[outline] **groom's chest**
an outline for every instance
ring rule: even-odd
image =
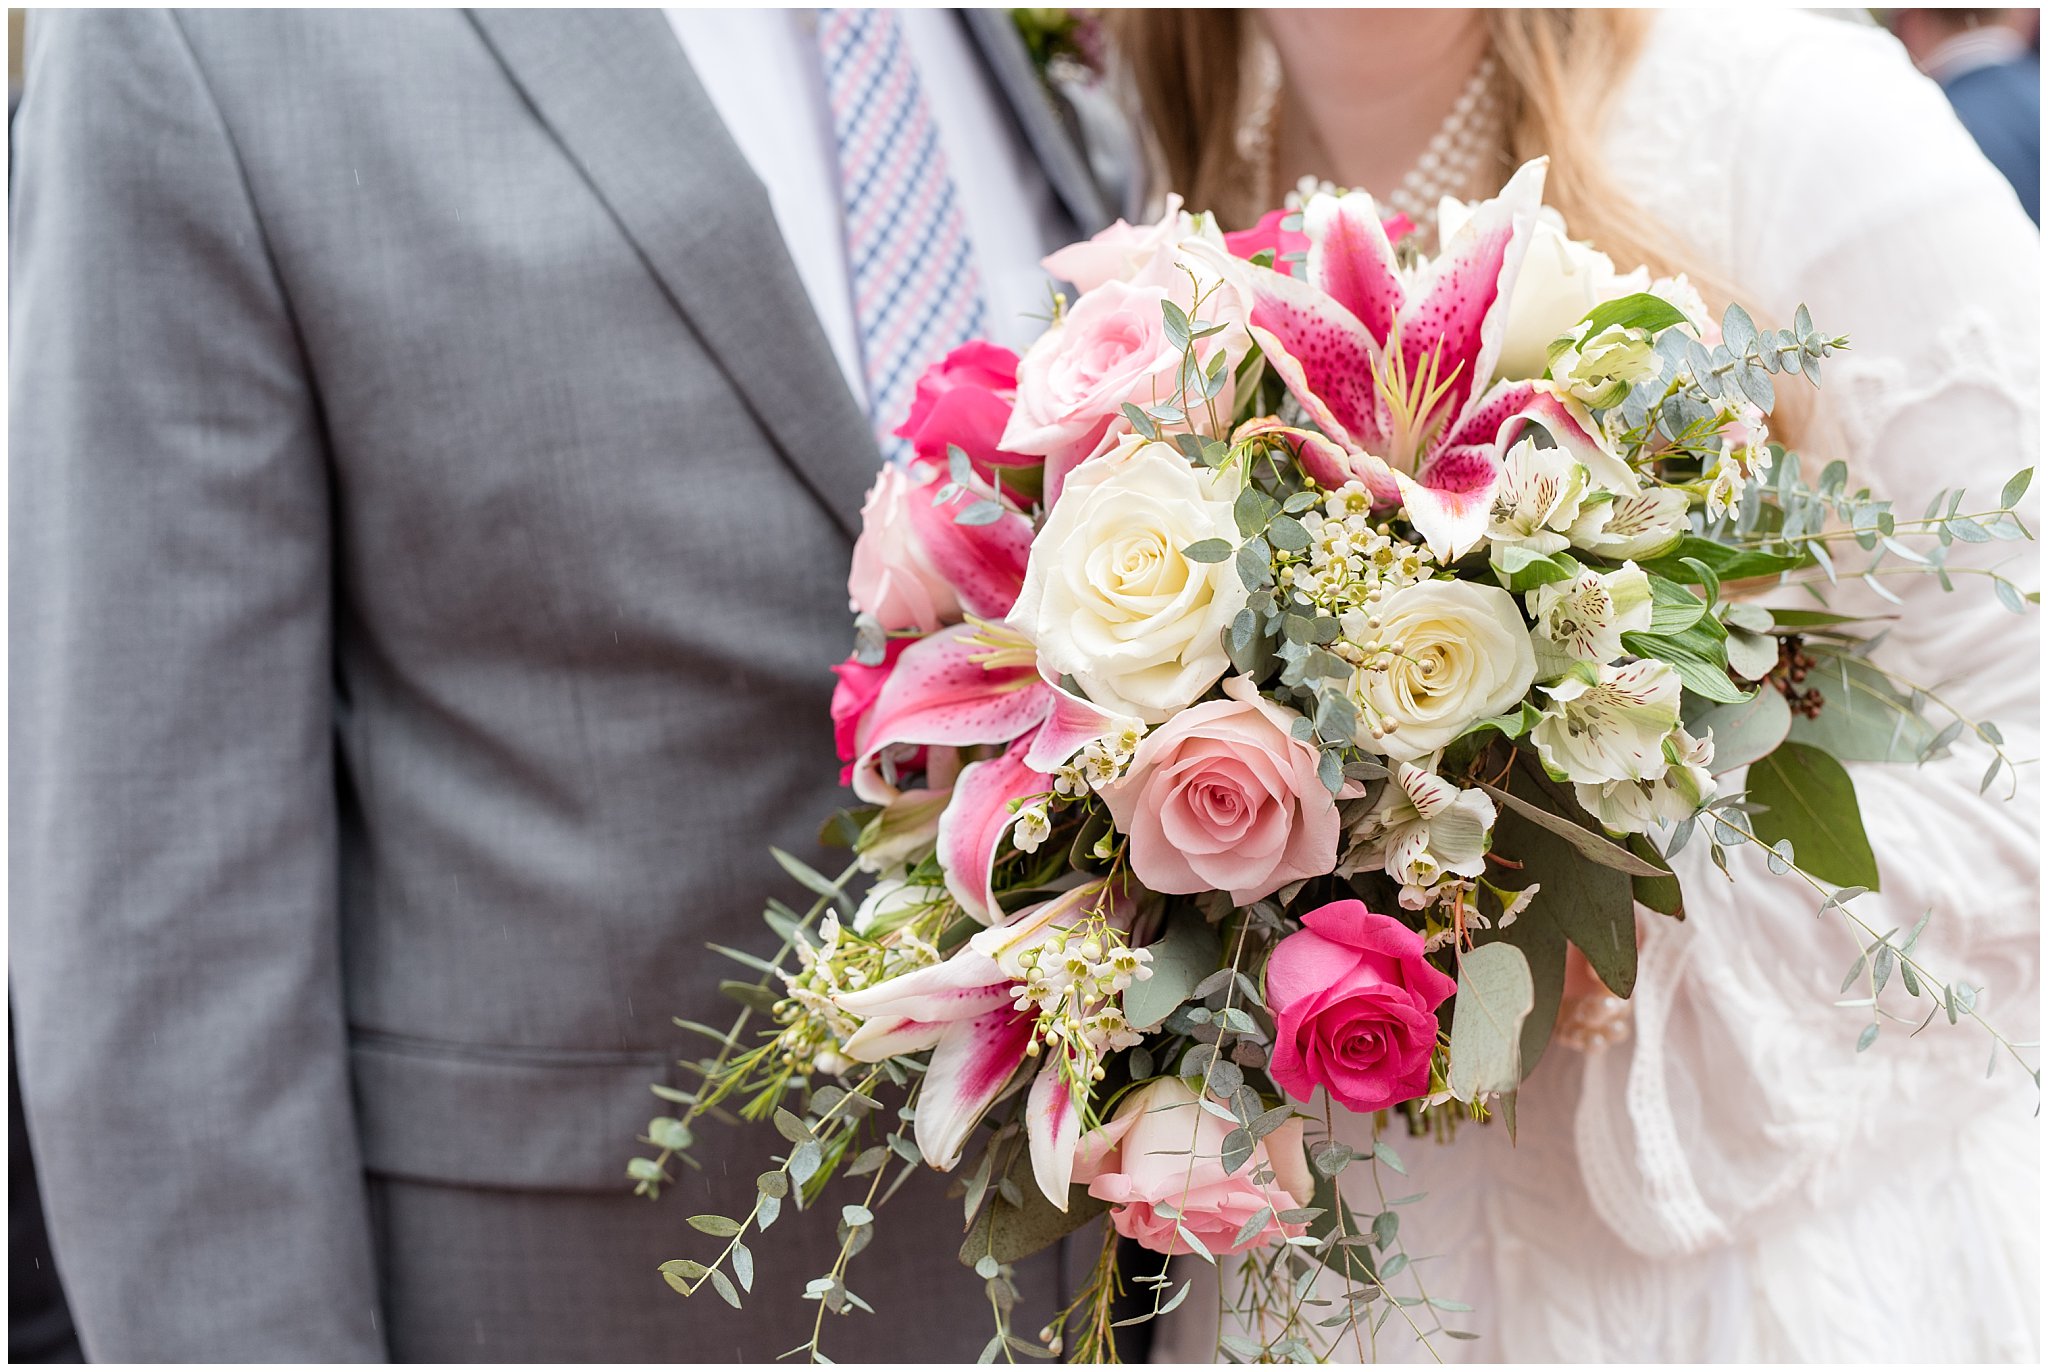
[[[848,524],[877,458],[859,425],[804,423],[792,408],[843,417],[852,406],[800,292],[754,291],[743,275],[749,253],[775,247],[771,222],[756,245],[696,237],[749,187],[742,180],[639,186],[636,179],[687,173],[689,158],[624,163],[600,186],[460,16],[421,15],[352,31],[378,40],[359,68],[325,56],[302,67],[310,88],[246,150],[252,185],[299,328],[333,464],[342,579],[354,599],[391,629],[480,633],[518,615],[564,627],[601,623],[674,639],[691,625],[670,622],[684,603],[808,604],[842,595]],[[763,413],[757,374],[780,365],[794,402]],[[792,460],[790,432],[815,436]],[[374,100],[352,84],[373,78],[383,89]],[[734,320],[758,294],[761,315]],[[695,310],[714,288],[720,311]]]

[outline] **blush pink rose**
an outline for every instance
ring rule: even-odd
[[[981,487],[940,500],[938,496],[950,484],[942,468],[915,462],[907,468],[887,467],[880,473],[862,509],[863,526],[853,552],[849,584],[850,607],[873,616],[885,630],[931,632],[962,619],[964,611],[988,619],[1001,619],[1013,606],[1027,566],[1032,533],[1029,519],[1011,509],[987,524],[961,524],[955,516],[991,491]]]
[[[1317,749],[1290,736],[1291,714],[1261,697],[1250,681],[1238,676],[1223,683],[1227,699],[1201,702],[1178,713],[1141,739],[1127,776],[1100,789],[1119,829],[1129,837],[1132,868],[1140,883],[1161,894],[1192,894],[1213,889],[1225,890],[1242,907],[1291,882],[1328,873],[1335,866],[1340,824],[1334,799],[1317,774]]]
[[[1172,394],[1180,353],[1166,338],[1161,305],[1170,295],[1165,286],[1110,280],[1083,294],[1062,320],[1033,343],[1019,363],[1017,403],[1000,441],[1004,450],[1035,455],[1067,467],[1099,448],[1112,427],[1128,427],[1120,409],[1127,400],[1148,406]]]
[[[1014,405],[1018,359],[1014,352],[988,341],[972,341],[954,349],[919,377],[909,416],[895,434],[910,441],[917,457],[945,466],[950,445],[960,447],[983,480],[993,481],[998,468],[1034,465],[1037,457],[1004,452],[999,442]]]
[[[1211,1253],[1219,1255],[1266,1247],[1303,1232],[1304,1225],[1280,1223],[1278,1213],[1306,1207],[1315,1192],[1302,1147],[1302,1120],[1290,1119],[1259,1141],[1250,1159],[1231,1174],[1222,1165],[1222,1144],[1234,1125],[1200,1108],[1195,1090],[1177,1076],[1149,1082],[1124,1097],[1111,1121],[1081,1136],[1075,1155],[1072,1181],[1086,1185],[1090,1195],[1112,1203],[1111,1222],[1120,1235],[1158,1253],[1193,1252],[1162,1207],[1180,1214],[1180,1221]],[[1240,1243],[1236,1235],[1257,1213],[1271,1207],[1266,1224]],[[1274,1179],[1261,1187],[1251,1179],[1269,1165]]]
[[[860,728],[903,652],[915,639],[896,637],[887,639],[883,661],[872,666],[850,658],[832,669],[837,678],[830,706],[836,752],[843,764],[840,780],[842,785],[851,784],[852,762],[859,755],[858,740]]]
[[[1266,967],[1266,996],[1276,1019],[1276,1038],[1269,1067],[1273,1081],[1296,1100],[1307,1101],[1319,1086],[1346,1109],[1361,1113],[1379,1111],[1426,1094],[1429,1086],[1429,1065],[1440,1027],[1435,1011],[1455,990],[1456,982],[1425,960],[1422,937],[1399,920],[1371,912],[1358,900],[1342,900],[1304,914],[1304,928],[1278,942]]]
[[[1183,212],[1181,196],[1169,195],[1161,219],[1148,225],[1132,225],[1121,218],[1089,239],[1060,249],[1041,260],[1046,271],[1084,294],[1111,280],[1127,281],[1140,272],[1162,248],[1166,248],[1188,236],[1193,228],[1190,216]]]

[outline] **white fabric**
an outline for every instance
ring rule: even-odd
[[[852,393],[865,406],[867,398],[850,291],[830,119],[808,11],[785,9],[668,9],[667,19],[715,109],[766,190],[787,247]],[[960,198],[988,302],[992,338],[1020,349],[1042,330],[1050,299],[1047,278],[1037,263],[1061,233],[1058,202],[1032,154],[1016,131],[956,15],[949,10],[905,9],[899,17]]]
[[[1498,1125],[1464,1128],[1449,1146],[1390,1135],[1413,1175],[1385,1182],[1428,1199],[1403,1208],[1402,1232],[1431,1295],[1477,1307],[1441,1317],[1478,1341],[1432,1340],[1444,1360],[2038,1360],[2039,1132],[2036,1090],[2010,1060],[1985,1081],[1989,1039],[1975,1025],[1887,1026],[1867,1053],[1851,1051],[1868,1012],[1833,1005],[1855,945],[1806,887],[1745,858],[1731,887],[1696,840],[1678,859],[1689,897],[1684,923],[1647,915],[1631,1038],[1586,1056],[1553,1044],[1521,1095],[1518,1144]],[[1799,13],[1662,11],[1608,141],[1615,170],[1642,204],[1692,235],[1702,256],[1759,313],[1785,323],[1802,300],[1822,327],[1851,335],[1854,350],[1828,363],[1808,448],[1810,476],[1832,455],[1911,520],[1939,487],[1969,486],[1977,510],[2038,453],[2038,235],[1931,84],[1884,33]],[[2039,788],[2029,765],[2017,799],[1978,798],[1984,749],[1960,744],[1953,759],[1923,767],[1853,767],[1884,888],[1853,907],[1881,932],[1934,912],[1917,950],[1931,969],[1984,987],[1984,1012],[2015,1041],[2039,1039]],[[2015,759],[2039,758],[2039,617],[2001,609],[1982,577],[1960,577],[1951,596],[1929,578],[1889,578],[1908,608],[1880,653],[1886,665],[2000,724]],[[1202,1283],[1164,1330],[1162,1360],[1206,1359],[1214,1334],[1214,1276]],[[2000,562],[2026,588],[2040,584],[2034,544],[1957,548],[1956,564]],[[1378,1335],[1380,1359],[1429,1361],[1398,1315]],[[1378,1211],[1366,1166],[1344,1175],[1353,1206]],[[1875,596],[1841,594],[1835,608],[1888,610]]]

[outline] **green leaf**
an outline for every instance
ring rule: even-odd
[[[1485,782],[1479,782],[1480,788],[1502,805],[1567,840],[1580,855],[1597,864],[1633,875],[1657,877],[1659,871],[1593,830]]]
[[[1538,554],[1524,547],[1510,545],[1493,549],[1492,565],[1496,576],[1505,588],[1516,594],[1526,593],[1540,585],[1568,580],[1578,574],[1579,565],[1567,556]]]
[[[741,1308],[741,1300],[732,1280],[722,1271],[714,1269],[709,1274],[712,1285],[719,1295],[731,1306],[736,1309]]]
[[[1543,887],[1516,925],[1540,911],[1585,955],[1593,970],[1615,994],[1626,998],[1632,992],[1637,970],[1632,878],[1656,879],[1665,876],[1667,870],[1604,840],[1599,840],[1629,862],[1626,870],[1585,860],[1585,852],[1569,829],[1577,826],[1563,816],[1512,797],[1512,816],[1503,816],[1496,828],[1493,850],[1524,865],[1517,876],[1525,887],[1532,880]],[[1578,807],[1566,797],[1545,797],[1554,805]]]
[[[1775,689],[1760,689],[1748,701],[1731,704],[1708,704],[1689,698],[1685,712],[1686,727],[1696,738],[1711,734],[1715,748],[1710,770],[1718,775],[1749,764],[1775,750],[1785,740],[1795,721],[1785,697]]]
[[[1309,1205],[1322,1211],[1308,1227],[1307,1234],[1321,1243],[1341,1231],[1344,1236],[1362,1236],[1368,1231],[1357,1222],[1331,1176],[1317,1170],[1312,1172],[1316,1187]],[[1315,1255],[1320,1263],[1349,1282],[1367,1285],[1377,1284],[1377,1275],[1369,1248],[1362,1244],[1333,1243],[1316,1251]]]
[[[751,1292],[755,1273],[754,1257],[749,1248],[743,1243],[735,1243],[732,1248],[731,1259],[734,1274],[744,1290]]]
[[[707,1214],[693,1216],[688,1219],[690,1226],[713,1237],[733,1238],[742,1232],[742,1227],[738,1222],[723,1216]]]
[[[1706,614],[1709,607],[1705,601],[1679,584],[1661,576],[1650,576],[1649,583],[1652,600],[1651,622],[1649,632],[1666,635],[1679,633],[1695,624]]]
[[[1730,681],[1726,672],[1725,647],[1704,626],[1722,627],[1708,616],[1680,635],[1668,636],[1636,632],[1621,635],[1624,648],[1639,657],[1653,657],[1671,666],[1687,689],[1706,699],[1722,703],[1738,703],[1747,699],[1749,694]]]
[[[778,848],[770,847],[771,854],[781,867],[802,885],[815,894],[836,899],[841,894],[841,887],[800,860]]]
[[[1831,884],[1881,889],[1878,868],[1862,822],[1852,780],[1839,761],[1817,748],[1789,741],[1749,768],[1746,799],[1771,808],[1751,816],[1752,829],[1768,846],[1789,838],[1802,870]]]
[[[1631,880],[1635,902],[1659,913],[1683,919],[1683,892],[1681,884],[1674,874],[1655,878],[1636,877]],[[1654,865],[1668,869],[1668,863],[1657,853],[1644,834],[1631,834],[1628,841],[1629,850]]]
[[[1730,668],[1739,676],[1748,681],[1760,681],[1777,665],[1779,658],[1779,642],[1775,636],[1739,628],[1729,630],[1725,651]]]
[[[1817,659],[1805,685],[1822,690],[1823,704],[1817,716],[1792,718],[1788,739],[1824,751],[1841,762],[1916,763],[1938,735],[1938,730],[1913,707],[1909,696],[1896,689],[1882,671],[1862,659],[1818,648],[1810,640],[1807,651]]]
[[[1209,564],[1220,563],[1229,559],[1235,551],[1234,545],[1222,538],[1209,538],[1197,542],[1181,550],[1184,557],[1199,563]]]
[[[2000,508],[2011,509],[2019,500],[2029,487],[2033,474],[2033,468],[2029,467],[2016,473],[2005,483],[2000,496]]]
[[[1233,506],[1233,515],[1241,536],[1248,539],[1263,533],[1279,510],[1279,503],[1254,486],[1248,484],[1240,493]]]
[[[1567,942],[1540,894],[1506,929],[1495,928],[1475,933],[1475,943],[1508,942],[1521,950],[1528,964],[1535,990],[1532,1009],[1523,1026],[1519,1048],[1523,1079],[1536,1069],[1551,1038],[1561,1001],[1566,962]],[[1546,841],[1554,841],[1550,835],[1512,814],[1503,817],[1496,831],[1496,840],[1514,845],[1517,851],[1529,851],[1527,839],[1531,833]]]
[[[1152,976],[1131,984],[1124,993],[1124,1012],[1133,1029],[1143,1032],[1157,1027],[1176,1008],[1190,997],[1195,987],[1217,967],[1221,949],[1220,938],[1215,929],[1190,912],[1168,921],[1162,937],[1150,944]]]
[[[1684,564],[1690,559],[1704,563],[1723,583],[1784,572],[1804,565],[1805,559],[1800,556],[1737,548],[1709,539],[1689,535],[1680,541],[1676,549],[1662,557],[1641,563],[1644,570],[1677,582],[1704,585],[1700,571]]]
[[[1526,959],[1514,945],[1500,942],[1475,947],[1461,957],[1449,1052],[1448,1087],[1458,1099],[1471,1101],[1483,1093],[1513,1090],[1521,1080],[1519,1047],[1522,1025],[1534,1006],[1534,985]]]
[[[1086,1188],[1076,1185],[1069,1189],[1068,1207],[1064,1212],[1051,1204],[1028,1176],[1020,1188],[1024,1204],[1020,1207],[998,1196],[980,1210],[959,1251],[961,1264],[973,1268],[984,1256],[991,1256],[1000,1264],[1011,1264],[1042,1250],[1104,1213],[1109,1204],[1088,1194]]]
[[[1644,292],[1623,296],[1595,307],[1584,316],[1588,338],[1612,327],[1637,328],[1656,333],[1686,321],[1686,316],[1671,303],[1657,296]]]

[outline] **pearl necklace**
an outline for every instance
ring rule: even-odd
[[[1415,165],[1384,198],[1376,197],[1385,209],[1407,215],[1425,238],[1433,239],[1438,203],[1448,195],[1474,199],[1498,189],[1480,181],[1486,162],[1506,145],[1505,106],[1496,88],[1497,60],[1489,50],[1475,69],[1452,108]],[[1271,207],[1278,198],[1273,166],[1281,104],[1282,74],[1276,51],[1267,43],[1255,48],[1253,117],[1243,124],[1238,148],[1252,171],[1252,183],[1261,188],[1261,202]],[[1335,184],[1304,176],[1297,188],[1288,192],[1283,203],[1292,209],[1317,191],[1335,191]]]

